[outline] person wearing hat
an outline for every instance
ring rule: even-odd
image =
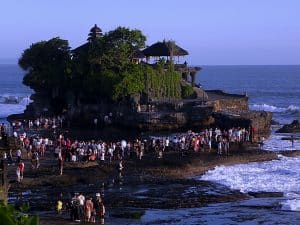
[[[104,223],[105,207],[103,201],[102,201],[100,193],[96,193],[96,197],[95,204],[94,203],[96,215],[98,215],[100,219],[100,224],[103,225]]]

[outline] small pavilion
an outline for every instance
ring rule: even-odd
[[[167,57],[167,61],[174,61],[174,57],[178,57],[177,63],[174,64],[177,71],[181,72],[183,79],[187,80],[188,82],[188,77],[189,75],[191,79],[191,83],[194,87],[195,83],[196,73],[202,68],[198,67],[188,67],[186,61],[182,64],[179,63],[179,57],[181,57],[185,56],[189,54],[186,50],[176,45],[174,41],[165,41],[161,42],[157,42],[141,51],[146,58],[148,63],[150,59],[150,57],[154,57],[156,61],[157,60],[162,57]]]

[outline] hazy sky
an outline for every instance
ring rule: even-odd
[[[140,29],[147,37],[147,44],[149,45],[157,41],[165,39],[173,39],[182,47],[186,49],[191,54],[185,59],[191,64],[210,65],[287,64],[300,64],[300,0],[294,0],[165,0],[55,0],[1,0],[0,13],[0,58],[13,60],[18,58],[24,49],[30,46],[30,44],[41,40],[47,40],[56,36],[69,40],[71,47],[75,47],[85,42],[89,29],[96,23],[105,32],[120,26]]]

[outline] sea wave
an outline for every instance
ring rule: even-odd
[[[19,104],[23,102],[21,101],[30,101],[30,98],[28,96],[24,97],[24,96],[13,95],[3,94],[5,95],[0,95],[0,103],[3,104]]]
[[[250,109],[253,110],[261,110],[270,112],[279,113],[283,113],[296,114],[300,113],[300,107],[298,106],[293,105],[289,105],[289,106],[285,108],[286,107],[279,107],[271,105],[265,104],[252,104],[254,105],[250,105]]]
[[[31,101],[29,97],[27,95],[26,97],[22,96],[15,96],[5,95],[1,95],[0,98],[0,118],[5,118],[10,115],[13,114],[23,113],[26,108],[26,107]]]
[[[300,192],[299,194],[300,186],[299,178],[300,172],[300,157],[286,157],[279,154],[278,160],[274,160],[265,162],[257,162],[245,164],[239,164],[231,166],[217,166],[215,169],[207,171],[200,179],[219,183],[229,187],[234,190],[239,190],[244,193],[251,192],[282,192],[284,196],[284,200],[280,202],[282,210],[295,211],[300,211]]]

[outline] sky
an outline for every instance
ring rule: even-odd
[[[294,0],[151,0],[44,0],[40,1],[34,0],[1,0],[0,9],[0,62],[16,62],[24,50],[37,41],[46,40],[58,36],[69,41],[71,47],[73,48],[85,42],[90,28],[96,23],[105,33],[119,26],[124,26],[133,29],[140,29],[147,38],[147,45],[166,39],[171,39],[189,52],[189,56],[184,58],[189,64],[196,65],[289,65],[300,64],[300,0]]]

